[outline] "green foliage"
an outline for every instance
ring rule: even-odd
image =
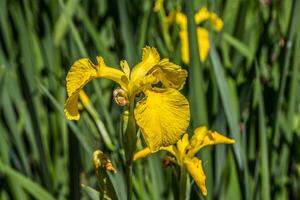
[[[246,1],[238,0],[193,1],[165,0],[165,12],[153,13],[154,2],[150,0],[86,1],[72,0],[34,1],[0,0],[0,195],[0,199],[97,199],[99,189],[92,163],[92,152],[99,148],[108,155],[117,170],[117,174],[108,174],[108,179],[120,199],[126,199],[125,157],[122,141],[122,108],[113,103],[112,92],[115,87],[111,81],[97,80],[85,88],[93,104],[81,111],[81,119],[77,122],[68,121],[64,118],[63,107],[66,98],[65,79],[67,71],[73,62],[82,57],[89,57],[93,59],[98,55],[103,56],[109,65],[117,66],[120,60],[127,59],[131,67],[139,61],[142,46],[150,45],[156,47],[161,55],[189,70],[189,81],[182,92],[190,99],[192,115],[190,132],[199,125],[205,125],[235,139],[236,143],[231,146],[220,145],[212,148],[208,147],[198,156],[202,159],[207,177],[208,199],[300,199],[300,151],[298,145],[300,141],[300,28],[300,0],[285,1],[275,0]],[[178,199],[179,169],[175,167],[163,168],[159,159],[163,154],[159,153],[133,163],[132,170],[133,195],[135,199]],[[210,50],[208,58],[204,63],[200,62],[194,25],[191,20],[195,12],[204,4],[209,10],[217,13],[224,21],[224,26],[221,32],[210,31]],[[185,65],[181,62],[179,32],[176,26],[165,27],[160,20],[173,9],[179,7],[188,15],[191,59],[191,65]],[[202,199],[199,189],[192,182],[190,199]],[[138,148],[143,147],[143,141],[138,138]]]

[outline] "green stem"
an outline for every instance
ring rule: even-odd
[[[188,175],[184,167],[181,167],[180,174],[180,178],[179,187],[180,185],[179,192],[179,200],[184,200],[186,199],[187,185],[187,175]]]
[[[129,108],[128,115],[126,116],[127,113],[124,113],[125,115],[123,119],[124,121],[122,122],[126,123],[127,120],[127,127],[122,129],[123,133],[123,141],[125,153],[126,162],[125,165],[126,176],[127,190],[127,199],[130,200],[132,199],[132,166],[133,156],[136,149],[136,139],[137,141],[136,132],[136,123],[134,117],[134,98],[131,98],[130,101],[131,102]]]
[[[127,199],[130,200],[132,199],[132,164],[128,164],[130,165],[126,165],[126,175],[127,191]]]

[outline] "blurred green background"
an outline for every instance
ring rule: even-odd
[[[170,58],[172,62],[181,65],[189,71],[189,79],[183,91],[191,102],[192,118],[190,132],[199,125],[205,125],[235,139],[236,145],[221,145],[207,148],[198,155],[203,161],[207,177],[208,199],[300,199],[300,111],[300,0],[198,0],[182,1],[165,0],[164,8],[167,13],[172,9],[180,7],[190,17],[203,5],[223,18],[224,26],[220,33],[211,30],[211,47],[208,58],[203,64],[199,61],[196,44],[189,47],[192,57],[191,64],[185,66],[181,60],[178,27],[172,26],[169,33],[173,50],[168,49],[159,21],[159,15],[153,11],[154,1],[150,0],[42,0],[38,1],[24,0],[0,0],[0,196],[0,200],[13,199],[19,200],[34,199],[96,199],[94,191],[90,188],[99,189],[92,165],[92,152],[97,149],[104,151],[111,159],[119,173],[109,175],[120,200],[126,198],[126,186],[124,180],[124,160],[120,132],[120,120],[122,109],[113,102],[112,92],[117,86],[109,80],[95,80],[85,88],[96,110],[82,110],[80,122],[67,121],[64,117],[63,106],[66,98],[65,77],[72,63],[83,56],[93,59],[98,55],[103,56],[109,65],[118,66],[121,59],[127,59],[131,67],[139,62],[142,47],[149,45],[156,47],[162,56]],[[175,175],[176,168],[163,168],[160,161],[162,154],[158,153],[135,163],[133,181],[135,199],[176,199],[178,188]],[[203,199],[197,186],[193,183],[190,199]],[[191,40],[196,38],[192,28],[189,33]]]

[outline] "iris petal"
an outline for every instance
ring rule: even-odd
[[[143,149],[138,151],[138,152],[135,153],[133,160],[135,161],[145,157],[156,152],[151,151],[151,149],[149,147],[147,147]],[[175,156],[176,156],[175,151],[174,153],[173,146],[171,145],[167,147],[163,147],[159,148],[159,151],[162,150],[166,151],[170,153]]]
[[[210,21],[213,27],[216,31],[220,31],[223,27],[223,23],[222,19],[218,17],[215,13],[211,13]]]
[[[142,61],[133,68],[130,78],[132,82],[141,78],[145,76],[148,72],[150,70],[160,61],[160,57],[157,51],[154,47],[150,47],[148,46],[144,48],[143,47],[142,57]]]
[[[206,60],[210,46],[209,41],[209,33],[206,29],[199,27],[197,29],[198,44],[199,50],[199,56],[201,61],[204,62]]]
[[[185,30],[180,30],[179,35],[180,38],[181,52],[182,61],[186,64],[190,63],[189,62],[189,51],[188,36],[188,32],[185,28]]]
[[[158,79],[158,80],[162,82],[163,86],[167,88],[174,88],[178,90],[179,90],[184,86],[186,79],[188,75],[187,71],[181,68],[182,67],[171,62],[169,62],[169,59],[163,59],[151,70],[154,72],[148,72],[151,74]]]
[[[206,127],[198,127],[194,132],[194,134],[191,139],[190,142],[189,146],[187,148],[188,152],[188,156],[191,157],[193,156],[202,148],[209,145],[222,144],[232,144],[236,142],[232,139],[226,137],[215,131],[208,130]]]
[[[199,10],[195,15],[195,20],[197,24],[201,24],[200,23],[205,21],[209,19],[211,15],[212,14],[208,11],[206,7],[203,7],[199,9]]]
[[[195,157],[191,159],[185,159],[185,161],[184,163],[186,168],[189,173],[193,178],[200,189],[203,195],[206,196],[207,196],[207,191],[205,182],[206,178],[206,176],[203,169],[202,165],[202,161]]]
[[[65,104],[64,109],[65,114],[67,119],[72,120],[79,120],[80,116],[78,110],[78,96],[80,91],[87,83],[93,79],[98,78],[106,78],[114,81],[120,84],[122,88],[127,88],[128,80],[126,76],[122,71],[106,66],[102,57],[97,57],[98,65],[94,65],[88,58],[79,59],[71,66],[70,70],[67,75],[66,80],[68,98]]]
[[[157,151],[161,147],[166,147],[170,145],[175,144],[185,132],[189,124],[190,116],[189,104],[187,100],[181,93],[174,89],[169,88],[162,92],[157,92],[149,90],[145,91],[145,98],[138,103],[135,109],[135,115],[136,121],[142,132],[144,139],[151,151]]]
[[[135,153],[133,160],[135,161],[145,157],[153,153],[150,149],[151,148],[147,147]]]

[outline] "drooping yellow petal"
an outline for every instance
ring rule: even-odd
[[[180,30],[179,34],[181,49],[181,54],[182,60],[185,64],[189,64],[189,49],[188,36],[188,32],[185,28],[185,30]]]
[[[82,88],[86,83],[95,78],[96,78],[97,74],[97,70],[95,65],[87,58],[83,58],[78,60],[71,66],[71,67],[67,75],[66,80],[67,86],[66,84],[67,89],[67,93],[69,97],[70,96],[75,92],[76,92]]]
[[[218,17],[215,13],[211,13],[210,17],[210,21],[213,27],[216,31],[220,31],[221,30],[223,26],[223,22],[221,18]]]
[[[64,107],[64,111],[65,115],[68,120],[79,120],[80,116],[78,110],[78,93],[73,95],[72,95],[67,99],[65,104]]]
[[[135,115],[136,121],[142,132],[144,139],[151,151],[155,151],[162,147],[166,147],[170,145],[174,144],[180,139],[181,135],[185,133],[189,123],[190,115],[189,104],[187,100],[181,93],[174,89],[169,88],[161,92],[155,92],[149,90],[145,91],[145,98],[138,103],[135,109]]]
[[[199,27],[197,29],[197,36],[199,51],[199,56],[201,61],[204,62],[206,60],[208,53],[210,45],[209,42],[209,34],[207,30],[203,28]]]
[[[193,156],[202,148],[209,145],[222,144],[232,144],[236,142],[232,139],[226,137],[215,131],[208,130],[206,127],[199,127],[194,131],[194,135],[193,135],[187,148],[188,152],[188,156],[191,157]]]
[[[157,51],[154,47],[150,47],[148,46],[144,48],[143,47],[142,57],[142,61],[134,67],[131,73],[130,78],[131,80],[129,81],[133,82],[141,78],[145,77],[145,76],[148,72],[150,70],[160,61],[160,57]]]
[[[203,169],[202,165],[202,161],[195,157],[191,159],[188,159],[190,158],[185,159],[184,163],[186,168],[189,173],[193,178],[195,181],[197,185],[200,189],[203,195],[206,196],[207,196],[207,190],[205,182],[206,178],[206,176]]]
[[[78,106],[78,97],[79,91],[83,88],[86,83],[93,79],[97,77],[97,71],[96,67],[89,59],[85,58],[84,58],[77,61],[72,65],[70,70],[68,73],[66,78],[67,84],[66,83],[67,89],[67,93],[69,97],[66,102],[65,104],[64,111],[67,119],[72,120],[78,120],[80,116],[79,117]]]
[[[206,7],[202,7],[202,9],[201,7],[195,15],[195,20],[197,24],[199,24],[204,21],[210,19],[210,15],[211,15],[209,11],[208,11]]]
[[[169,88],[174,88],[180,90],[184,85],[188,74],[186,70],[182,69],[181,66],[175,64],[171,62],[169,62],[169,59],[162,59],[149,73],[156,77],[159,80],[157,81],[161,81],[164,87]]]
[[[122,71],[106,66],[102,57],[97,57],[98,65],[94,65],[89,59],[85,58],[79,60],[75,62],[71,67],[67,75],[66,79],[66,83],[68,98],[65,104],[64,111],[67,119],[72,120],[79,120],[80,116],[78,112],[78,96],[81,89],[91,80],[97,78],[105,78],[110,79],[118,83],[123,87],[126,88],[128,83],[128,80],[126,76]]]

